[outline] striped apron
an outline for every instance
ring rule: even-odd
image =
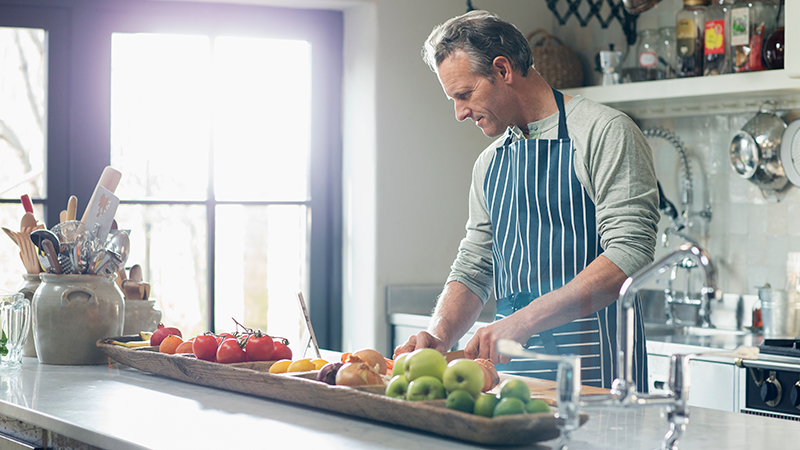
[[[563,94],[553,89],[559,112],[558,140],[530,139],[511,142],[511,136],[496,152],[488,168],[483,188],[492,223],[494,278],[497,305],[496,320],[506,317],[543,295],[565,285],[602,253],[595,215],[595,206],[577,178],[573,165],[573,144],[567,133]],[[582,357],[582,384],[608,388],[617,375],[616,364],[617,307],[615,302],[608,307],[572,322],[532,336],[525,346],[531,350],[552,354],[576,354]],[[496,366],[499,371],[538,378],[555,380],[557,364],[527,359],[515,359],[508,363]],[[636,350],[633,360],[637,386],[642,392],[647,390],[645,339],[642,319],[637,297],[636,302]]]

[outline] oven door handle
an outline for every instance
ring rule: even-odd
[[[751,368],[758,368],[770,370],[787,370],[791,371],[800,372],[800,365],[796,364],[778,362],[757,360],[738,360],[737,363],[740,367]]]

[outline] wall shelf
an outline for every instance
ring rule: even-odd
[[[764,100],[775,100],[778,110],[800,109],[800,79],[790,78],[785,69],[713,76],[663,80],[622,84],[610,86],[596,86],[563,90],[566,95],[580,95],[623,111],[635,119],[756,112]]]

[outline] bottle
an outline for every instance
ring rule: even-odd
[[[704,30],[704,57],[703,76],[723,74],[730,72],[729,56],[730,48],[726,40],[726,29],[729,22],[730,8],[731,4],[726,0],[713,0],[711,5],[706,10],[706,16]]]
[[[658,73],[660,77],[659,79],[668,79],[676,77],[676,69],[675,67],[677,58],[676,51],[675,26],[666,26],[659,29],[660,52],[659,53],[659,69]]]
[[[676,21],[677,77],[685,77],[701,76],[703,74],[704,42],[705,10],[711,0],[683,0],[684,8],[676,14]]]
[[[658,79],[658,55],[660,51],[659,46],[659,34],[657,29],[651,28],[641,30],[638,34],[637,52],[638,74],[639,81],[648,81]]]
[[[785,41],[784,37],[785,33],[785,14],[784,10],[785,6],[782,2],[775,30],[767,39],[764,44],[763,51],[763,60],[767,69],[782,69],[784,66],[784,45]]]
[[[767,67],[763,64],[762,52],[764,40],[774,31],[778,11],[777,5],[769,0],[737,0],[731,10],[730,32],[732,36],[730,40],[733,71],[738,73],[752,71],[763,70]]]

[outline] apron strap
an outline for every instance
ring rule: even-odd
[[[559,91],[551,87],[556,101],[559,113],[558,136],[559,139],[569,139],[569,136],[567,130],[565,109],[564,107],[563,94]]]

